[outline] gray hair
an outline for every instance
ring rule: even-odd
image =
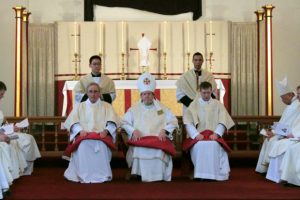
[[[99,92],[101,92],[101,87],[99,86],[100,85],[94,82],[91,83],[87,85],[89,86],[86,87],[86,91],[88,91],[88,88],[94,85],[95,86],[98,88]]]

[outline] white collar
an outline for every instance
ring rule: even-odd
[[[209,104],[210,103],[212,98],[210,97],[211,98],[207,101],[203,100],[201,96],[199,99],[200,100],[198,100],[201,105]]]
[[[92,103],[88,98],[86,101],[86,105],[90,106],[98,104],[100,101],[101,103],[100,98],[94,103]]]
[[[292,98],[291,102],[293,102],[298,99],[297,96],[297,94],[294,94],[296,95]]]
[[[152,109],[154,107],[154,103],[153,103],[149,105],[147,105],[142,102],[141,102],[144,108],[145,107],[147,109]]]

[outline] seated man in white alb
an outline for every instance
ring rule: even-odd
[[[298,139],[298,142],[294,144],[289,148],[287,150],[283,158],[282,163],[280,167],[280,171],[281,175],[280,180],[287,183],[292,184],[299,186],[300,186],[300,153],[299,155],[300,149],[300,138],[296,138]],[[298,125],[297,131],[299,131],[300,133],[300,122]],[[298,94],[298,98],[300,99],[300,91]],[[300,89],[300,86],[297,87]]]
[[[138,86],[140,93],[141,100],[127,111],[123,119],[122,128],[124,128],[128,135],[130,144],[135,143],[134,141],[144,141],[149,144],[149,138],[151,141],[149,147],[133,145],[129,147],[126,158],[129,168],[131,168],[131,174],[141,176],[142,181],[148,182],[155,181],[170,181],[173,167],[171,154],[170,154],[162,150],[165,148],[155,148],[154,146],[159,145],[174,148],[170,141],[172,138],[172,133],[178,126],[177,118],[172,114],[170,110],[163,105],[157,100],[155,98],[154,92],[156,84],[155,79],[147,71],[138,78]]]
[[[296,143],[295,138],[299,138],[300,136],[300,109],[295,110],[295,111],[298,115],[295,120],[291,123],[289,127],[282,127],[283,131],[281,132],[286,132],[286,136],[285,136],[281,139],[276,141],[273,146],[269,154],[270,161],[269,166],[267,173],[266,178],[274,182],[279,183],[281,180],[281,169],[280,169],[282,162],[283,159],[287,150]],[[300,93],[300,87],[297,87],[297,93]],[[299,102],[299,95],[297,101]]]
[[[282,81],[277,81],[276,83],[277,89],[283,103],[287,105],[278,123],[283,125],[286,126],[290,126],[294,121],[299,114],[300,110],[300,103],[297,99],[297,97],[292,90],[291,90],[288,85],[287,78],[286,76]],[[269,155],[270,151],[275,143],[281,136],[276,134],[275,126],[274,128],[273,126],[273,130],[264,130],[266,129],[261,130],[262,134],[264,132],[266,136],[262,146],[256,168],[256,172],[262,173],[266,173],[268,169],[269,161]]]
[[[21,152],[24,157],[26,161],[26,166],[24,170],[20,175],[31,175],[33,171],[34,166],[34,162],[36,159],[41,157],[38,147],[35,140],[33,136],[29,134],[19,132],[19,130],[16,126],[15,129],[15,130],[19,138],[11,141],[11,145],[12,145],[21,150]]]
[[[223,104],[222,104],[217,100],[211,98],[212,86],[210,83],[205,81],[200,84],[200,98],[198,95],[189,106],[186,111],[183,117],[183,121],[185,125],[189,139],[192,142],[193,146],[189,146],[190,150],[191,157],[194,167],[194,178],[205,179],[209,179],[221,181],[228,180],[230,169],[227,152],[223,148],[228,145],[221,138],[226,129],[230,129],[234,124],[234,123]]]
[[[70,132],[70,143],[79,145],[73,149],[73,153],[71,155],[70,162],[68,167],[64,174],[65,178],[71,181],[85,183],[100,183],[112,180],[112,173],[110,163],[112,157],[112,153],[105,139],[112,141],[115,141],[116,137],[116,130],[119,124],[119,118],[110,104],[100,100],[101,90],[97,83],[90,83],[86,89],[88,97],[88,100],[79,104],[71,113],[65,122],[65,126]]]
[[[0,162],[2,166],[6,179],[10,186],[13,182],[13,180],[19,178],[21,173],[25,170],[26,166],[26,162],[25,158],[19,153],[15,152],[18,151],[11,145],[10,144],[11,140],[10,139],[5,133],[0,130]],[[18,159],[18,155],[21,155],[19,158]]]
[[[9,148],[10,154],[10,162],[7,161],[3,163],[5,169],[5,166],[11,165],[11,169],[9,170],[13,179],[15,179],[22,175],[29,175],[33,172],[33,168],[34,160],[35,160],[41,156],[39,151],[35,140],[33,136],[29,134],[24,133],[20,133],[18,128],[15,125],[14,130],[17,133],[18,139],[11,140],[7,141],[7,144],[6,144],[2,143],[3,149],[5,149]],[[0,100],[3,98],[6,90],[6,85],[2,82],[0,80]],[[3,114],[1,110],[0,111],[0,125],[2,125],[6,121]],[[6,145],[9,144],[9,147]]]

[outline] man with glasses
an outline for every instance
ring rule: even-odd
[[[93,56],[89,58],[89,66],[91,69],[91,73],[81,78],[74,88],[75,96],[75,101],[77,104],[81,102],[85,101],[89,98],[87,94],[86,89],[89,84],[93,82],[97,83],[101,88],[101,94],[100,98],[108,103],[112,103],[116,97],[115,85],[114,84],[113,80],[101,72],[101,67],[102,61],[100,56],[96,55]]]
[[[281,124],[282,126],[291,127],[291,126],[299,114],[300,108],[300,104],[296,96],[292,90],[288,85],[288,81],[286,76],[284,79],[280,81],[276,81],[276,84],[277,90],[280,96],[283,103],[287,105],[284,111],[281,116],[280,121],[276,124]],[[265,173],[267,172],[270,160],[269,154],[272,149],[274,145],[278,140],[282,138],[277,132],[275,126],[273,126],[272,129],[268,130],[262,129],[261,132],[265,132],[266,137],[264,140],[259,156],[257,164],[255,171],[261,173]]]
[[[97,83],[92,82],[87,87],[88,100],[79,104],[71,113],[65,122],[65,126],[71,134],[69,139],[70,143],[66,151],[69,151],[70,157],[70,162],[68,167],[64,174],[65,178],[71,181],[85,183],[100,183],[112,180],[112,173],[110,163],[112,156],[112,151],[116,137],[116,132],[119,122],[119,118],[113,109],[111,105],[106,102],[100,100],[101,92],[99,85]]]
[[[282,161],[282,163],[280,167],[281,173],[281,178],[280,176],[281,181],[283,181],[287,183],[292,184],[299,186],[300,186],[300,153],[299,155],[300,149],[300,138],[295,138],[298,140],[296,144],[292,145],[286,152]],[[297,95],[299,102],[300,100],[300,84],[297,88]],[[295,126],[294,131],[296,132],[300,132],[300,123],[298,123],[296,128]]]
[[[281,182],[281,176],[282,170],[281,168],[282,162],[285,156],[286,151],[287,151],[297,143],[300,137],[300,104],[299,99],[300,98],[295,95],[294,96],[296,100],[294,101],[297,102],[298,108],[293,111],[296,115],[295,119],[291,119],[288,121],[291,121],[288,127],[289,128],[283,127],[283,128],[285,132],[286,132],[286,135],[282,136],[279,140],[275,141],[271,150],[270,149],[269,158],[270,160],[267,173],[266,176],[267,179],[277,183]],[[297,93],[300,93],[299,88],[297,88]],[[286,131],[285,130],[286,128],[288,130]],[[299,153],[298,151],[297,154]],[[296,176],[297,172],[295,175]]]

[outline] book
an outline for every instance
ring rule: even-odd
[[[281,123],[276,123],[276,126],[274,128],[275,134],[278,135],[285,136],[285,138],[288,134],[292,133],[292,131],[290,127],[290,126],[285,125]]]
[[[16,123],[15,126],[17,126],[19,128],[25,128],[29,126],[29,123],[28,118],[26,118],[20,122]]]
[[[265,129],[262,129],[260,132],[261,135],[268,137],[267,132]]]

